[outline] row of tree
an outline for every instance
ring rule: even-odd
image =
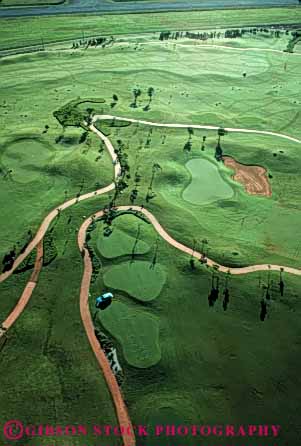
[[[172,40],[176,40],[180,38],[186,38],[200,40],[218,39],[223,38],[227,38],[231,39],[244,37],[246,34],[250,34],[255,35],[262,33],[266,36],[279,38],[284,34],[288,35],[290,30],[267,28],[238,28],[236,29],[230,29],[223,31],[213,31],[193,32],[175,31],[177,32],[168,31],[164,31],[160,32],[159,36],[159,40],[162,41],[171,39]]]
[[[82,48],[86,49],[89,47],[96,47],[100,46],[103,48],[106,46],[111,45],[115,40],[113,36],[108,37],[101,37],[87,38],[89,39],[84,38],[79,40],[72,43],[72,49],[78,49]]]

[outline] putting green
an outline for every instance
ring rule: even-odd
[[[116,228],[114,228],[112,234],[108,237],[103,236],[103,225],[101,225],[100,231],[97,231],[97,239],[96,244],[98,252],[104,257],[111,259],[119,256],[126,255],[131,253],[135,242],[135,238],[127,234],[123,231]],[[135,248],[135,254],[143,254],[148,252],[150,248],[148,244],[141,240],[139,240]]]
[[[186,167],[189,171],[191,175],[191,181],[187,188],[183,191],[183,198],[190,203],[199,205],[202,204],[207,204],[219,200],[232,198],[233,194],[233,190],[229,184],[223,179],[216,165],[205,159],[199,158],[189,160],[186,164]]]
[[[113,288],[127,292],[130,295],[144,302],[150,301],[156,298],[160,293],[166,280],[166,273],[161,265],[157,264],[154,269],[150,269],[151,263],[144,261],[134,261],[133,263],[127,262],[111,267],[104,275],[104,282],[107,287]]]
[[[150,367],[158,363],[161,358],[161,352],[159,342],[159,329],[158,320],[144,311],[137,310],[119,301],[115,301],[104,311],[99,312],[98,317],[103,325],[121,344],[124,356],[127,362],[134,367],[143,368]]]
[[[37,139],[29,138],[21,138],[23,139],[16,140],[6,145],[1,160],[2,163],[7,170],[11,171],[11,176],[14,181],[21,183],[28,183],[37,180],[42,173],[40,169],[45,167],[49,162],[52,157],[51,151],[47,145]]]

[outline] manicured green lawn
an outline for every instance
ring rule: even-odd
[[[286,48],[287,36],[279,40],[259,34],[234,41],[213,39],[212,44],[236,45],[238,49],[212,48],[198,41],[184,39],[161,43],[156,36],[124,37],[109,47],[83,50],[58,49],[37,54],[29,54],[0,59],[0,132],[0,201],[4,203],[0,223],[1,258],[15,243],[19,250],[31,229],[33,233],[49,210],[71,196],[93,190],[112,181],[113,173],[111,162],[98,138],[91,134],[83,141],[83,129],[62,128],[52,114],[61,106],[78,98],[104,98],[106,102],[93,104],[95,111],[168,123],[206,124],[276,131],[300,138],[299,112],[300,56],[261,50]],[[116,296],[111,306],[99,314],[98,324],[116,348],[125,377],[122,390],[134,424],[158,423],[221,424],[283,424],[280,442],[295,445],[301,434],[299,427],[300,401],[295,397],[300,381],[300,278],[284,274],[285,296],[279,294],[279,274],[261,273],[227,278],[219,274],[219,297],[214,306],[209,308],[208,295],[218,275],[162,241],[152,227],[134,216],[122,216],[113,221],[113,231],[102,246],[103,222],[97,222],[90,241],[103,266],[91,288],[91,314],[95,313],[95,296],[110,286]],[[277,263],[299,267],[301,259],[298,238],[300,227],[300,145],[277,137],[229,133],[220,139],[222,150],[242,163],[263,165],[268,170],[273,194],[268,198],[247,195],[241,186],[230,179],[231,171],[214,161],[217,131],[193,130],[190,153],[183,150],[189,136],[187,129],[166,129],[134,124],[124,127],[113,125],[110,121],[98,123],[116,147],[121,145],[128,156],[129,170],[128,186],[115,204],[128,205],[137,174],[141,175],[135,205],[145,205],[176,240],[201,250],[205,238],[205,248],[210,257],[222,263],[236,266],[253,263]],[[9,341],[1,352],[0,371],[0,425],[11,417],[35,424],[70,423],[117,424],[110,396],[84,333],[79,312],[79,291],[83,266],[77,243],[77,232],[84,218],[103,208],[113,198],[112,193],[78,204],[63,212],[54,225],[53,236],[58,255],[55,260],[42,270],[39,283],[27,308],[9,334]],[[195,159],[210,162],[233,188],[234,195],[206,205],[191,204],[182,197],[191,180],[186,165]],[[0,314],[3,321],[16,302],[30,273],[16,274],[0,286]],[[191,26],[212,25],[213,20],[225,20],[226,15],[170,14],[170,26],[178,27],[190,21]],[[26,20],[11,39],[9,44],[16,43],[29,27],[39,27],[54,38],[58,29],[49,30],[54,18]],[[260,321],[261,301],[269,284],[271,297],[265,322]],[[56,18],[64,36],[75,25]],[[136,15],[127,24],[141,30],[143,16]],[[141,233],[132,264],[131,250],[140,224]],[[106,22],[103,18],[87,17],[87,27]],[[225,311],[223,302],[226,286],[230,293],[230,303]],[[149,87],[155,88],[150,108],[146,109]],[[133,104],[133,89],[141,89],[136,108]],[[147,202],[146,194],[151,182],[155,197]],[[150,25],[163,26],[155,16],[149,16]],[[272,19],[277,21],[284,10],[275,10]],[[164,437],[150,445],[167,445]],[[7,167],[12,170],[10,179],[2,173]],[[157,250],[155,270],[149,269]],[[226,20],[239,20],[233,11]],[[246,21],[254,20],[251,14],[243,13]],[[258,46],[258,50],[243,51],[239,49]],[[152,181],[154,163],[159,166]],[[12,72],[21,73],[18,83]],[[195,439],[187,439],[189,446],[195,445]],[[118,445],[116,438],[107,445]]]
[[[100,311],[98,315],[98,320],[110,334],[114,336],[122,346],[124,357],[131,366],[139,368],[147,368],[153,366],[158,363],[161,357],[161,353],[159,341],[159,320],[145,312],[127,305],[120,301],[113,300],[112,304],[104,311]]]
[[[166,273],[160,264],[156,264],[153,268],[151,262],[144,262],[137,260],[137,261],[124,263],[115,266],[108,270],[104,275],[104,282],[107,287],[122,290],[139,300],[147,302],[156,299],[161,292],[166,280]]]
[[[136,235],[133,233],[132,235],[127,233],[129,227],[133,221],[133,217],[125,215],[119,218],[119,228],[121,224],[122,230],[114,227],[114,224],[112,233],[108,238],[104,234],[104,229],[103,224],[99,224],[98,230],[93,232],[93,236],[95,239],[97,252],[102,256],[108,259],[130,254],[133,252],[136,254],[144,254],[150,250],[150,246],[146,243],[143,240],[145,233],[145,225],[137,225]],[[137,234],[139,238],[135,244]]]
[[[186,163],[186,167],[191,175],[191,181],[183,193],[183,199],[193,204],[201,205],[211,203],[215,201],[231,198],[234,193],[231,187],[222,177],[217,167],[211,162],[203,158],[195,158],[190,160]]]
[[[12,169],[11,178],[1,176],[1,198],[7,202],[5,210],[6,218],[0,222],[1,256],[18,240],[22,245],[29,227],[34,233],[45,213],[71,196],[93,190],[98,186],[109,184],[112,179],[112,168],[106,151],[99,156],[103,146],[95,135],[90,135],[84,142],[80,142],[84,130],[70,127],[63,130],[52,113],[68,102],[77,98],[105,98],[105,103],[88,104],[96,111],[162,122],[194,123],[277,131],[301,138],[298,117],[300,100],[296,92],[299,87],[300,55],[260,51],[240,51],[236,49],[212,48],[205,43],[184,39],[163,43],[145,34],[140,40],[137,49],[135,39],[122,40],[110,47],[84,50],[47,52],[1,59],[1,94],[0,109],[3,125],[0,138],[0,161],[3,169]],[[241,264],[261,261],[265,257],[267,261],[295,265],[295,242],[290,236],[291,231],[298,232],[299,218],[299,180],[294,171],[299,162],[299,144],[273,137],[237,134],[229,134],[221,139],[224,152],[235,157],[241,162],[264,165],[271,175],[272,199],[250,197],[243,192],[241,186],[230,181],[230,172],[225,173],[235,190],[235,199],[221,200],[217,206],[196,207],[183,200],[182,195],[190,180],[185,164],[192,158],[204,156],[212,162],[217,138],[216,132],[194,131],[191,153],[186,156],[183,149],[189,135],[186,130],[162,129],[154,128],[149,148],[147,144],[149,128],[145,126],[112,127],[97,123],[105,129],[116,145],[118,138],[129,143],[131,178],[123,202],[128,205],[136,168],[141,164],[142,185],[138,193],[137,203],[141,204],[145,198],[151,175],[151,167],[156,159],[162,166],[162,171],[155,176],[154,190],[159,196],[148,205],[174,237],[190,245],[195,234],[209,239],[212,256],[220,260],[221,251],[228,261]],[[222,39],[214,42],[229,45],[237,44],[241,47],[279,48],[280,42],[286,47],[285,41],[259,35],[236,40]],[[14,156],[14,145],[23,148],[19,140],[36,141],[28,149],[35,151],[36,142],[42,145],[32,163],[22,154],[26,171]],[[147,90],[151,85],[155,90],[149,112],[143,110],[148,101]],[[16,87],[11,72],[12,68],[22,72],[22,82]],[[133,89],[139,87],[141,91],[136,108],[132,108]],[[47,153],[52,153],[50,163],[38,160]],[[118,95],[118,102],[112,107],[112,94]],[[207,137],[205,151],[201,151],[203,136]],[[19,183],[21,177],[29,183]]]

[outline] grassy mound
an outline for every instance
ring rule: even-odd
[[[48,164],[52,157],[52,153],[48,146],[38,139],[28,138],[23,138],[11,142],[7,144],[1,159],[3,165],[5,170],[9,171],[13,180],[20,183],[28,183],[37,180],[41,174],[41,169]]]
[[[131,215],[121,215],[113,221],[112,227],[113,231],[109,237],[104,237],[104,226],[102,222],[97,225],[97,229],[93,234],[93,240],[96,251],[100,256],[110,259],[124,255],[130,255],[134,249],[135,254],[146,254],[150,249],[150,245],[145,241],[149,232],[148,225],[140,221],[137,227],[137,219]],[[135,242],[138,233],[138,240],[136,245]]]
[[[166,280],[166,273],[161,265],[157,264],[154,269],[150,269],[151,263],[144,261],[136,261],[132,263],[127,262],[114,266],[104,274],[104,282],[107,287],[121,290],[138,299],[145,302],[155,299],[160,293]]]
[[[135,244],[135,239],[122,231],[118,229],[114,229],[113,233],[108,237],[103,236],[103,233],[99,231],[98,234],[97,244],[97,248],[100,254],[104,257],[109,258],[113,258],[128,254],[130,254],[133,248],[134,242]],[[135,254],[143,254],[149,251],[149,245],[143,241],[139,240],[135,249]]]
[[[217,167],[211,162],[202,158],[197,159],[192,159],[187,162],[186,166],[190,173],[192,178],[190,183],[183,193],[183,198],[187,201],[193,204],[207,204],[222,199],[227,199],[233,197],[233,191],[231,187],[222,177]]]
[[[106,329],[121,343],[125,359],[131,365],[135,367],[142,368],[150,367],[158,363],[161,358],[161,352],[159,342],[159,328],[157,320],[154,316],[150,316],[146,312],[135,309],[119,301],[114,301],[110,307],[104,311],[99,312],[99,319]]]

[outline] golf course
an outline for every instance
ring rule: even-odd
[[[295,393],[300,381],[301,252],[300,235],[301,207],[301,98],[301,49],[298,39],[301,32],[301,7],[264,9],[154,13],[134,15],[81,16],[49,16],[2,19],[0,51],[0,262],[0,425],[13,418],[26,424],[111,425],[281,424],[277,446],[298,444],[301,434],[299,419],[300,402]],[[183,445],[183,438],[150,435],[146,440],[125,435],[105,439],[107,446],[136,446],[145,440],[145,446]],[[41,446],[71,444],[68,436],[38,439]],[[84,438],[71,438],[74,445],[102,443],[90,431]],[[95,304],[97,297],[112,292],[111,303],[103,310]],[[37,446],[37,437],[19,439],[18,444]],[[194,446],[204,440],[185,436],[186,446]],[[275,438],[266,437],[262,446],[275,446]],[[206,437],[206,446],[216,446],[216,438]],[[243,446],[243,439],[233,438],[233,446]],[[80,22],[84,31],[75,31]],[[0,431],[0,440],[8,441]]]

